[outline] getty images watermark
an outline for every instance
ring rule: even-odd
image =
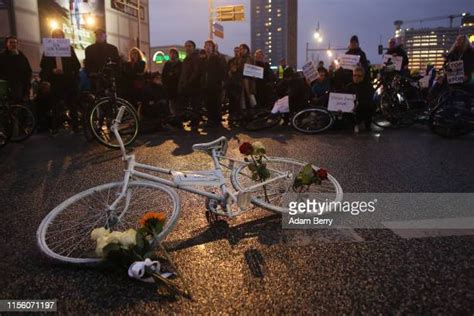
[[[288,203],[289,212],[289,216],[287,219],[287,224],[290,225],[305,226],[310,225],[318,225],[330,227],[334,223],[334,219],[333,215],[339,213],[354,216],[358,216],[367,213],[374,213],[376,209],[377,199],[374,199],[370,201],[332,201],[328,199],[321,201],[314,199],[306,199],[302,201],[292,201]]]
[[[472,211],[472,205],[474,205],[474,193],[344,193],[342,201],[335,201],[334,196],[323,194],[290,194],[284,197],[283,203],[289,209],[288,213],[284,213],[282,219],[282,228],[287,229],[347,228],[376,229],[392,228],[403,229],[421,228],[426,229],[474,229],[474,215]]]

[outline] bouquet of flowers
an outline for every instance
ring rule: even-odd
[[[293,185],[293,191],[302,193],[306,188],[306,192],[311,185],[321,185],[323,181],[328,179],[328,172],[324,169],[321,168],[317,169],[313,168],[312,164],[306,164],[295,178]]]
[[[140,227],[138,230],[132,229],[125,231],[111,231],[103,227],[94,229],[91,233],[91,239],[96,241],[96,254],[110,263],[121,268],[128,268],[128,275],[132,278],[145,282],[152,283],[160,283],[166,286],[166,288],[174,294],[182,295],[186,297],[190,297],[188,290],[182,290],[172,281],[167,279],[175,274],[167,272],[161,273],[161,263],[157,259],[154,248],[154,241],[161,232],[166,219],[165,214],[160,212],[147,212],[140,220]],[[167,260],[171,265],[177,271],[163,246],[159,242],[158,244],[165,254]]]
[[[253,181],[257,181],[264,182],[270,178],[270,172],[267,168],[265,161],[266,157],[266,150],[263,144],[257,141],[252,144],[248,142],[243,142],[239,147],[239,152],[245,156],[244,161],[249,162],[248,167],[251,172],[251,177]],[[267,193],[265,186],[263,186],[265,197],[268,202],[268,198]]]

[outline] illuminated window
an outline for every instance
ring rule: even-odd
[[[281,32],[282,30],[281,26],[280,28],[279,26],[277,29],[278,32]]]

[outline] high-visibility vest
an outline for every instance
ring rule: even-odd
[[[284,67],[280,65],[278,68],[278,75],[279,79],[283,79],[284,75],[284,72],[285,68],[282,68]]]

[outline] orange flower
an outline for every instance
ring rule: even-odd
[[[166,214],[163,212],[147,212],[141,217],[140,222],[141,226],[144,226],[148,224],[154,225],[157,222],[164,222],[166,218]]]

